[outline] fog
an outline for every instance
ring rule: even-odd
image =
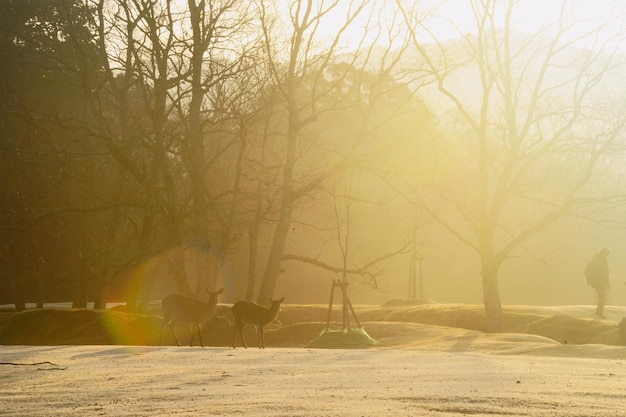
[[[83,303],[94,296],[112,302],[158,299],[170,292],[203,294],[203,288],[226,287],[225,301],[283,295],[291,303],[326,303],[333,279],[348,279],[353,303],[374,304],[408,296],[410,279],[418,283],[418,296],[442,303],[568,304],[593,303],[593,294],[581,275],[586,261],[601,246],[611,246],[612,304],[624,302],[621,256],[626,246],[619,229],[623,224],[623,159],[626,152],[624,98],[621,14],[587,10],[589,2],[573,2],[561,9],[530,2],[473,3],[474,13],[452,8],[456,2],[418,5],[400,0],[376,11],[374,1],[364,9],[314,2],[309,15],[298,1],[282,11],[275,3],[258,2],[246,8],[234,1],[212,22],[178,2],[179,12],[152,23],[149,16],[165,10],[160,3],[121,2],[118,7],[136,20],[137,38],[111,9],[96,14],[96,3],[77,4],[67,10],[10,3],[5,12],[28,17],[2,39],[11,59],[4,79],[7,94],[0,122],[8,141],[3,216],[9,236],[1,254],[7,265],[2,284],[23,299],[72,297]],[[220,34],[204,45],[185,28],[208,32],[212,25]],[[48,75],[49,59],[67,63]],[[51,37],[44,23],[57,24],[60,32]],[[80,82],[69,68],[80,68],[86,78]],[[505,8],[514,5],[508,26]],[[168,32],[182,38],[168,44]]]
[[[598,228],[584,228],[580,224],[563,222],[541,234],[503,264],[500,274],[500,288],[503,303],[511,305],[565,305],[592,304],[596,302],[593,289],[587,285],[583,273],[587,261],[600,247],[609,246],[613,253],[609,258],[612,286],[609,296],[609,304],[626,305],[625,265],[620,256],[626,249],[622,233]],[[422,275],[417,277],[417,298],[425,298],[440,303],[466,303],[481,304],[483,300],[479,262],[475,253],[466,247],[440,227],[431,224],[423,227],[419,243]],[[381,304],[393,298],[409,298],[410,253],[403,253],[377,265],[375,280],[357,275],[349,275],[349,293],[354,304]],[[285,296],[289,303],[306,303],[325,304],[329,300],[332,280],[341,278],[341,274],[296,261],[284,261],[275,296]],[[165,254],[161,260],[158,256],[123,275],[111,294],[114,301],[123,301],[124,291],[136,287],[130,283],[135,279],[146,283],[142,295],[146,301],[159,299],[169,293],[176,291],[171,282]],[[353,226],[366,236],[360,243],[354,258],[361,261],[369,255],[385,252],[391,246],[399,247],[402,242],[393,238],[407,234],[386,224],[373,225],[369,220],[367,224]],[[230,303],[241,297],[247,285],[247,253],[242,249],[233,260],[224,265],[218,272],[217,285],[226,289],[223,300]],[[309,246],[310,251],[315,251],[316,236],[297,231],[292,234],[290,250],[298,249],[301,253]],[[189,276],[193,277],[193,255],[187,255]],[[248,246],[243,236],[237,246],[244,249]],[[397,221],[400,229],[407,226]]]

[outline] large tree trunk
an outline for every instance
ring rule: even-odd
[[[106,297],[108,287],[113,278],[113,265],[112,265],[115,249],[117,246],[118,226],[122,220],[122,208],[114,208],[110,213],[105,240],[105,250],[102,258],[103,262],[102,269],[98,275],[96,293],[94,304],[94,309],[106,309],[107,300]],[[125,176],[122,170],[118,170],[115,182],[115,190],[122,190],[124,186]]]
[[[258,252],[259,236],[262,222],[264,218],[263,207],[263,199],[260,197],[264,195],[266,190],[262,178],[258,178],[256,191],[257,195],[254,218],[249,225],[249,238],[248,277],[246,291],[246,300],[253,300],[255,295],[255,290],[257,275],[257,267],[259,251]],[[261,149],[261,166],[265,166],[265,148],[267,136],[264,136]]]
[[[297,152],[297,142],[299,134],[299,128],[300,124],[297,117],[297,109],[294,103],[291,103],[289,107],[291,116],[289,130],[287,137],[287,148],[285,161],[285,165],[283,169],[282,190],[281,195],[282,199],[280,212],[263,278],[257,299],[258,303],[265,303],[268,297],[273,296],[280,271],[281,264],[285,246],[291,223],[293,211],[294,203],[293,181],[295,164]]]
[[[189,130],[188,135],[191,164],[191,174],[193,201],[193,218],[194,230],[193,243],[195,247],[208,251],[212,244],[208,235],[208,205],[206,193],[206,185],[204,173],[205,167],[205,150],[201,116],[201,109],[204,92],[202,84],[202,65],[205,48],[202,41],[203,31],[201,23],[205,4],[202,0],[198,6],[195,0],[188,0],[193,39],[191,63],[191,95],[188,118]],[[195,265],[198,281],[203,281],[211,274],[207,256],[200,256],[196,261]]]
[[[88,302],[88,298],[87,293],[86,284],[83,279],[79,279],[74,290],[73,300],[72,304],[72,308],[78,309],[82,309],[87,308]]]
[[[249,228],[249,240],[248,244],[249,248],[248,265],[248,277],[246,289],[246,300],[254,300],[256,277],[257,260],[258,250],[258,239],[261,220],[262,216],[261,211],[261,204],[260,199],[257,202],[255,218]]]
[[[495,262],[491,260],[482,260],[482,274],[484,303],[487,331],[491,333],[495,333],[503,331],[503,315],[498,282],[498,276],[499,262]]]
[[[282,257],[291,222],[291,217],[293,209],[293,203],[289,195],[283,197],[287,200],[282,202],[281,213],[275,231],[273,240],[265,271],[257,299],[258,302],[265,304],[268,297],[273,296],[280,271]]]

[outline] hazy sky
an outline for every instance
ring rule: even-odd
[[[599,23],[609,23],[605,37],[623,29],[626,12],[626,1],[620,0],[566,0],[564,14],[567,18],[564,23],[576,25],[568,30],[569,36],[575,36],[598,26]],[[440,41],[455,38],[462,34],[475,32],[475,23],[470,0],[421,0],[417,5],[421,15],[431,15],[425,23],[434,36]],[[538,30],[556,30],[558,20],[563,4],[563,0],[518,0],[512,19],[514,29],[521,32],[532,33]],[[346,1],[324,19],[323,29],[330,37],[344,20],[350,3]],[[393,12],[397,8],[395,0],[377,1],[372,2],[374,9],[374,18],[391,20]],[[368,18],[364,15],[356,25],[352,41],[359,39],[356,27],[363,28]],[[503,8],[508,0],[499,0],[498,2]],[[400,0],[411,5],[412,1]],[[423,41],[430,41],[426,36]],[[375,27],[372,22],[369,27]],[[328,0],[323,3],[329,5]]]
[[[569,19],[565,22],[570,23],[575,22],[576,30],[572,31],[572,35],[583,32],[597,26],[599,22],[611,22],[610,29],[606,30],[610,33],[624,28],[624,18],[626,10],[626,3],[622,0],[565,0],[565,14]],[[475,31],[475,23],[470,4],[470,0],[427,0],[423,3],[429,5],[424,8],[433,7],[435,16],[429,23],[429,28],[441,39],[457,37],[459,32],[464,33],[470,33]],[[512,18],[515,28],[520,31],[532,33],[543,28],[551,27],[556,31],[556,25],[564,2],[560,0],[519,0]],[[459,29],[455,29],[454,24]]]

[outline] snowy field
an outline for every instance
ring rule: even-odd
[[[308,320],[323,317],[324,307],[288,306],[266,335],[267,350],[228,347],[231,333],[226,323],[222,336],[206,347],[153,346],[158,336],[159,318],[115,316],[117,325],[129,331],[149,327],[142,340],[150,342],[142,346],[90,343],[101,339],[86,314],[71,314],[75,318],[84,317],[85,334],[92,332],[87,344],[26,345],[7,342],[18,329],[9,321],[4,328],[5,344],[0,346],[0,415],[13,416],[344,416],[626,416],[626,348],[618,342],[617,324],[626,314],[624,307],[608,308],[609,320],[592,319],[593,306],[541,307],[508,307],[507,322],[517,330],[495,335],[467,328],[469,318],[480,317],[480,307],[439,305],[426,307],[362,308],[359,313],[367,331],[379,344],[354,350],[332,345],[314,349],[305,345],[318,334],[323,323]],[[68,333],[69,323],[58,323],[59,313],[44,318],[57,320],[57,328],[33,313],[18,323],[46,323],[47,328],[34,326],[26,333]],[[250,345],[256,346],[256,338],[250,327],[247,336]],[[126,333],[123,340],[133,340]]]
[[[554,357],[526,355],[499,355],[450,351],[319,349],[286,348],[250,349],[183,347],[58,346],[50,347],[1,346],[0,351],[2,361],[21,365],[1,365],[0,370],[0,414],[10,416],[202,416],[535,416],[623,416],[626,412],[626,361],[619,359]]]

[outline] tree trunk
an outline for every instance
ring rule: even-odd
[[[38,309],[42,309],[44,308],[45,296],[45,285],[44,280],[42,277],[38,277],[37,282],[37,297],[36,308]]]
[[[92,307],[96,310],[105,310],[107,305],[107,302],[104,291],[100,291],[96,297],[94,303],[94,307]]]
[[[483,290],[485,314],[487,330],[490,333],[497,333],[503,331],[503,315],[498,282],[498,275],[499,263],[491,260],[483,260],[481,273],[483,282]]]
[[[23,280],[10,270],[9,274],[11,281],[11,286],[13,295],[13,299],[16,311],[20,312],[26,310],[26,300]],[[10,265],[9,268],[14,269],[10,267]]]
[[[268,297],[273,296],[279,273],[285,246],[291,223],[294,205],[294,194],[293,187],[294,169],[297,157],[297,147],[301,124],[299,120],[297,106],[293,100],[288,99],[289,119],[289,125],[286,144],[287,148],[286,153],[282,179],[281,206],[280,212],[263,278],[257,299],[258,302],[265,303]],[[290,91],[295,91],[294,82],[293,78],[288,82]],[[288,97],[293,97],[296,93],[291,93]]]
[[[76,308],[81,309],[87,308],[88,303],[85,285],[85,283],[81,280],[74,289],[74,295],[73,299],[72,308]]]
[[[273,296],[280,271],[281,262],[291,222],[291,217],[293,209],[293,205],[290,196],[283,196],[284,200],[281,209],[281,213],[275,231],[273,240],[265,271],[257,299],[258,303],[265,303],[269,296]]]
[[[248,268],[248,277],[246,291],[246,300],[253,300],[255,292],[256,273],[258,249],[258,237],[261,219],[261,204],[259,201],[257,204],[255,219],[249,228],[249,240],[248,245],[249,245]]]
[[[290,132],[288,136],[288,147],[285,166],[283,173],[282,199],[280,213],[274,233],[272,244],[265,271],[257,299],[258,303],[265,303],[268,297],[273,296],[280,271],[281,264],[285,246],[291,223],[294,205],[293,194],[293,172],[296,156],[296,142],[298,133],[296,128],[290,127]]]
[[[201,108],[204,95],[204,90],[202,84],[202,66],[205,49],[202,39],[203,34],[202,23],[202,16],[204,12],[205,3],[201,1],[198,6],[195,0],[188,0],[193,40],[191,62],[191,95],[188,113],[188,139],[191,159],[190,176],[192,184],[193,206],[193,221],[194,227],[193,245],[203,250],[208,250],[212,245],[208,235],[208,222],[207,218],[208,204],[206,193],[205,172],[205,150],[201,116]],[[197,261],[195,267],[199,281],[205,279],[210,272],[207,257],[202,255]]]
[[[254,266],[256,263],[256,254],[253,260],[252,256],[249,258],[248,277],[246,288],[245,299],[248,300],[253,300],[254,296],[256,277],[256,271],[253,270]],[[256,252],[256,248],[252,248],[250,249]]]

